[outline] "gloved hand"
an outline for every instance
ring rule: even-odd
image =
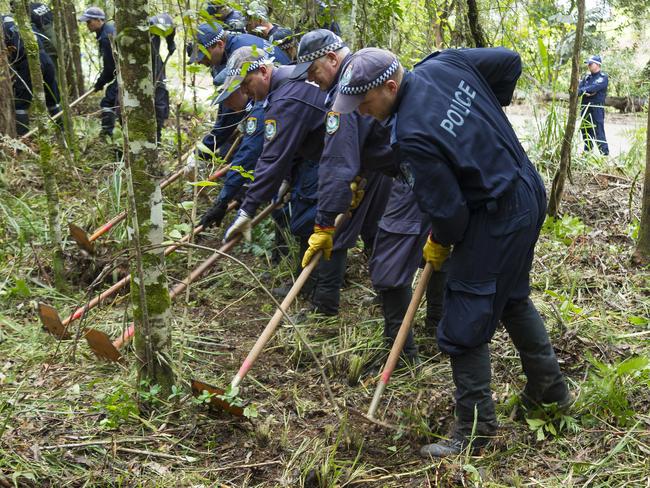
[[[186,163],[183,169],[183,174],[186,176],[193,176],[194,170],[197,164],[196,157],[194,152],[192,152],[188,157],[186,161]]]
[[[228,203],[220,199],[217,199],[212,206],[212,207],[207,210],[201,218],[200,223],[204,228],[204,229],[209,227],[213,224],[218,227],[220,226],[226,213],[228,208]]]
[[[309,246],[304,255],[302,261],[302,267],[307,266],[313,257],[319,250],[323,250],[323,257],[328,260],[331,256],[333,245],[333,236],[335,232],[335,227],[322,227],[318,225],[314,225],[314,230],[308,241]]]
[[[251,241],[252,235],[252,224],[251,226],[252,217],[248,215],[245,211],[240,209],[238,212],[235,220],[228,229],[225,235],[224,239],[224,243],[232,239],[236,234],[242,234],[246,241]]]
[[[97,92],[101,91],[103,89],[103,85],[96,83],[93,88],[94,91]]]
[[[350,189],[352,192],[352,197],[350,205],[350,209],[356,209],[360,204],[365,194],[364,186],[361,184],[363,179],[358,175],[350,184]]]
[[[435,271],[440,271],[443,263],[447,258],[451,250],[451,246],[444,246],[433,241],[430,236],[429,236],[423,249],[423,256],[426,262],[431,263]]]

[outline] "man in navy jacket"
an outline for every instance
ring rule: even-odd
[[[590,73],[580,81],[578,89],[579,95],[583,97],[581,99],[583,123],[581,129],[584,142],[584,148],[586,152],[592,149],[595,141],[601,153],[606,156],[610,153],[606,139],[604,127],[605,112],[604,108],[608,85],[608,75],[601,71],[601,67],[602,61],[600,56],[595,55],[590,57],[586,62]]]
[[[563,408],[570,404],[570,396],[542,319],[530,299],[529,276],[536,242],[545,217],[546,199],[543,182],[528,158],[501,107],[509,104],[522,69],[519,54],[502,48],[486,49],[448,50],[431,54],[406,73],[392,52],[368,47],[353,55],[339,85],[334,110],[344,113],[355,109],[381,120],[391,118],[393,147],[399,154],[400,170],[413,189],[420,208],[431,221],[431,232],[422,253],[436,271],[448,257],[448,277],[441,320],[436,332],[440,350],[449,355],[456,389],[456,418],[450,439],[424,446],[420,453],[425,456],[456,455],[471,444],[472,449],[484,447],[497,430],[496,415],[490,389],[491,369],[488,345],[501,321],[519,351],[527,383],[522,395],[524,409],[555,402]]]

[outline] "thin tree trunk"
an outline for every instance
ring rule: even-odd
[[[44,87],[39,56],[39,47],[35,36],[32,30],[29,16],[29,0],[22,0],[16,9],[16,22],[19,29],[21,38],[25,46],[29,67],[33,97],[30,110],[31,119],[37,126],[36,139],[39,150],[39,163],[43,177],[48,209],[49,238],[52,252],[52,262],[55,284],[58,289],[65,289],[65,282],[62,246],[62,235],[60,221],[60,210],[56,172],[56,166],[52,160],[52,151],[50,142],[52,125],[47,111]]]
[[[642,210],[639,228],[637,246],[632,258],[633,262],[638,265],[647,266],[650,264],[650,104],[648,110],[647,132],[646,151],[646,159],[644,185],[642,201]]]
[[[547,213],[554,218],[558,216],[566,179],[570,171],[572,142],[573,136],[575,131],[578,107],[578,83],[580,64],[580,55],[584,29],[585,15],[585,0],[577,0],[578,14],[572,59],[572,64],[570,90],[569,112],[562,142],[560,156],[560,163],[553,180]]]
[[[11,77],[11,73],[7,56],[6,47],[4,43],[4,36],[3,29],[0,29],[0,93],[8,94],[0,97],[0,134],[5,134],[11,137],[16,137],[15,116],[13,101],[13,97],[8,95],[13,93],[13,89]]]
[[[488,44],[486,40],[484,32],[480,24],[478,8],[476,0],[467,0],[468,12],[468,21],[470,30],[474,43],[475,47],[486,47]]]
[[[70,0],[59,0],[61,4],[64,16],[66,48],[65,53],[68,57],[69,66],[68,69],[68,81],[72,89],[72,95],[75,99],[80,97],[85,91],[84,82],[84,78],[81,60],[80,40],[77,16],[74,1]]]
[[[64,132],[69,147],[76,147],[76,142],[74,139],[74,130],[70,107],[69,92],[67,76],[65,55],[63,45],[67,44],[65,33],[63,14],[63,2],[60,0],[53,0],[54,14],[55,30],[58,43],[57,41],[55,48],[57,52],[57,67],[58,83],[60,95],[60,101],[62,112]]]
[[[148,24],[147,0],[118,0],[116,7],[118,78],[122,93],[121,99],[123,119],[124,150],[130,205],[130,234],[133,257],[131,271],[131,297],[136,328],[135,345],[138,362],[138,382],[145,381],[151,385],[159,385],[164,399],[170,394],[174,379],[171,361],[170,297],[168,292],[163,243],[163,202],[159,181],[163,179],[164,169],[158,155],[156,140],[156,121],[154,107],[154,87],[152,81],[151,52]],[[155,406],[142,403],[145,408]]]

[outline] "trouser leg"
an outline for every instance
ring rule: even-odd
[[[317,267],[311,274],[303,286],[300,293],[302,296],[307,298],[312,297],[318,281],[319,273],[319,268]],[[302,264],[301,266],[302,257],[308,248],[309,246],[308,241],[308,237],[301,236],[299,239],[299,251],[297,264],[296,275],[297,277],[302,271]]]
[[[388,347],[391,347],[398,333],[407,310],[412,296],[412,292],[410,287],[393,288],[380,291],[384,318],[384,337],[387,343]],[[407,358],[414,359],[417,355],[417,348],[415,344],[413,331],[411,327],[402,352]]]
[[[601,154],[605,155],[609,155],[609,151],[608,144],[606,138],[604,126],[604,117],[596,123],[595,132],[596,132],[595,137]]]
[[[532,406],[556,402],[563,404],[569,400],[568,389],[542,319],[529,297],[522,300],[512,301],[507,304],[502,317],[502,321],[520,355],[523,370],[527,378],[527,382],[524,392],[524,403]]]
[[[495,409],[490,390],[491,368],[489,348],[487,344],[483,344],[460,355],[451,357],[451,364],[454,383],[456,387],[455,397],[456,403],[456,422],[454,435],[468,439],[471,435],[476,421],[475,436],[479,437],[478,442],[475,446],[480,445],[481,437],[494,435],[497,428]]]
[[[326,260],[322,258],[317,268],[318,272],[318,279],[312,300],[314,306],[316,311],[323,314],[333,316],[338,314],[340,299],[340,289],[343,283],[345,273],[347,253],[347,249],[340,249],[332,252],[330,260]]]

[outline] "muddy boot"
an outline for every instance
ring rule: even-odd
[[[524,413],[541,408],[543,404],[549,404],[556,403],[560,409],[568,410],[572,402],[572,398],[569,392],[547,333],[543,320],[531,300],[528,298],[523,300],[511,301],[507,304],[502,317],[502,321],[520,355],[523,370],[527,378],[527,383],[521,396]]]
[[[383,313],[384,317],[384,337],[389,348],[392,347],[394,341],[398,333],[411,299],[412,293],[410,286],[405,287],[388,289],[381,291]],[[417,346],[415,344],[413,330],[411,327],[402,351],[402,356],[410,366],[415,366],[419,363]]]

